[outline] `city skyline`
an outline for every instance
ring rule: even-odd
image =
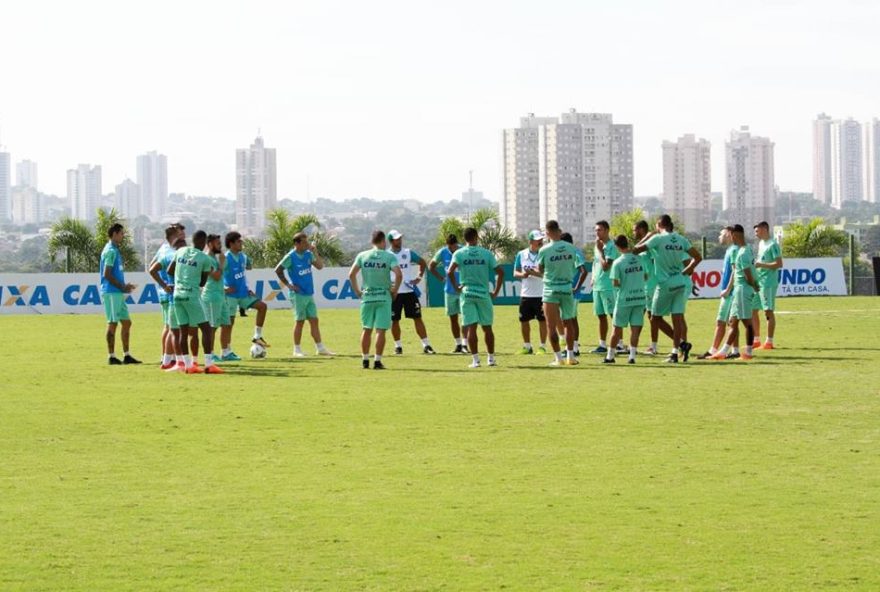
[[[880,84],[875,56],[880,43],[872,31],[880,10],[874,3],[841,2],[831,14],[823,2],[744,1],[734,5],[683,1],[664,3],[551,2],[547,12],[567,16],[539,18],[524,4],[450,2],[432,10],[430,27],[414,18],[405,3],[383,1],[368,5],[335,2],[301,5],[262,2],[252,6],[157,2],[131,27],[112,27],[125,9],[110,2],[58,3],[51,6],[52,19],[44,19],[41,3],[14,3],[5,9],[7,21],[16,23],[0,39],[5,56],[29,46],[28,59],[8,63],[6,80],[27,81],[0,98],[1,141],[16,158],[40,162],[42,191],[60,196],[64,191],[64,172],[71,162],[101,162],[107,179],[136,178],[128,156],[156,146],[175,164],[171,192],[234,197],[235,177],[227,165],[231,151],[262,128],[266,141],[278,149],[278,196],[301,200],[308,194],[338,199],[363,195],[431,201],[460,195],[473,169],[475,186],[491,199],[500,200],[502,177],[496,134],[524,112],[551,113],[573,106],[587,112],[608,112],[634,125],[635,194],[658,194],[662,186],[662,164],[656,146],[665,139],[691,132],[720,147],[731,129],[747,123],[776,142],[778,184],[786,189],[808,191],[811,185],[811,120],[821,110],[864,121],[875,116]],[[102,72],[128,72],[141,63],[157,64],[156,83],[121,99],[115,93],[71,93],[59,102],[56,89],[80,84],[75,64],[100,63]],[[608,56],[577,76],[577,61],[591,55]],[[256,84],[228,85],[228,73],[242,71]],[[714,166],[712,186],[724,186],[723,167]],[[256,60],[240,47],[260,47],[264,59]],[[472,41],[466,44],[449,44],[452,31]],[[54,41],[44,48],[32,42],[37,36]],[[156,30],[163,31],[163,44],[150,43]],[[358,25],[368,18],[374,25],[368,32]],[[730,31],[750,31],[748,41]],[[522,42],[547,36],[547,43]],[[63,58],[52,48],[65,46]]]

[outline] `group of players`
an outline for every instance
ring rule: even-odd
[[[659,333],[668,335],[674,344],[667,363],[688,362],[692,348],[684,312],[693,288],[691,277],[702,256],[685,237],[676,232],[670,216],[662,215],[652,230],[644,220],[632,227],[633,241],[623,235],[611,237],[608,222],[598,221],[592,266],[588,271],[586,259],[554,220],[528,234],[529,246],[515,255],[514,276],[521,280],[519,318],[523,340],[521,354],[548,353],[547,341],[554,356],[550,366],[577,365],[580,353],[577,293],[591,274],[593,309],[598,319],[599,345],[591,353],[604,354],[603,363],[614,364],[616,353],[628,353],[628,363],[634,365],[645,316],[650,321],[651,345],[642,353],[657,356]],[[496,366],[493,301],[503,287],[503,270],[491,251],[479,246],[479,230],[467,227],[462,246],[453,234],[429,262],[403,245],[400,231],[374,231],[371,248],[358,254],[348,274],[352,289],[360,301],[362,367],[370,368],[370,352],[374,339],[372,369],[382,369],[387,330],[391,328],[395,355],[403,354],[400,322],[404,316],[413,320],[424,354],[434,354],[420,310],[420,286],[427,271],[444,283],[445,310],[455,344],[453,353],[472,355],[471,369],[480,367],[478,326],[482,332],[489,366]],[[242,360],[230,347],[236,315],[255,308],[256,320],[251,347],[260,352],[269,346],[262,336],[267,307],[247,285],[246,270],[252,266],[242,248],[242,236],[234,231],[222,237],[196,230],[188,246],[185,228],[175,223],[165,230],[166,240],[150,263],[149,272],[159,286],[163,318],[161,369],[170,372],[222,374],[220,363]],[[723,262],[722,289],[713,344],[699,359],[751,359],[755,348],[773,349],[775,297],[782,254],[765,221],[753,227],[759,241],[757,258],[740,225],[724,227],[718,240],[728,245]],[[275,272],[288,290],[294,316],[294,357],[305,357],[300,342],[307,321],[319,355],[335,355],[322,343],[311,270],[324,268],[323,260],[304,232],[296,234],[293,247],[276,266]],[[124,299],[135,287],[125,282],[120,249],[125,229],[117,223],[108,230],[109,240],[100,257],[101,290],[107,319],[107,341],[110,365],[142,363],[129,353],[130,318]],[[115,332],[120,324],[124,355],[121,360],[115,355]],[[538,322],[540,346],[532,347],[530,322]],[[767,318],[767,340],[761,344],[759,312]],[[215,333],[219,328],[221,353],[214,355]],[[199,333],[204,354],[204,368],[198,364]],[[745,348],[739,349],[740,325],[745,331]],[[623,346],[625,328],[630,328],[629,347]]]

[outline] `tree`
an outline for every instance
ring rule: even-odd
[[[266,239],[246,238],[243,243],[243,250],[253,262],[254,267],[274,267],[294,246],[294,236],[311,225],[317,228],[321,228],[321,224],[316,216],[312,214],[302,214],[294,217],[286,210],[280,208],[271,210],[267,214]],[[346,255],[338,239],[330,234],[323,232],[317,231],[310,234],[310,240],[314,242],[319,253],[326,262],[331,265],[340,265],[346,262]]]
[[[626,235],[631,241],[634,237],[632,229],[637,222],[647,219],[644,212],[641,208],[636,208],[631,210],[621,213],[613,217],[610,223],[610,236],[613,238],[621,234]]]
[[[48,254],[53,268],[63,271],[72,272],[96,272],[99,268],[99,250],[96,244],[93,232],[84,222],[66,216],[52,225],[48,245]],[[64,258],[60,263],[58,260],[59,256]]]
[[[783,236],[782,246],[783,256],[795,258],[826,257],[842,256],[846,252],[848,245],[848,235],[843,231],[826,226],[823,219],[818,217],[806,222],[793,222],[785,226]]]
[[[508,228],[501,226],[499,213],[491,208],[482,208],[475,211],[465,220],[453,217],[449,217],[442,220],[436,236],[430,243],[430,247],[436,250],[443,247],[449,234],[454,234],[463,242],[464,228],[471,227],[476,228],[479,232],[478,244],[491,251],[499,262],[507,261],[513,259],[517,251],[527,246],[527,240],[516,237]]]
[[[266,240],[258,238],[244,238],[242,242],[242,250],[247,256],[254,268],[259,268],[274,267],[277,263],[277,261],[270,263],[267,257]]]
[[[862,233],[860,242],[862,246],[862,252],[869,256],[873,256],[880,255],[880,225],[871,225]]]
[[[95,243],[97,247],[97,259],[100,260],[100,254],[109,238],[108,233],[110,227],[117,223],[127,226],[126,220],[121,216],[115,208],[111,208],[109,211],[102,209],[97,209],[97,218],[95,222]],[[124,269],[128,271],[141,270],[141,263],[136,249],[134,248],[130,228],[126,228],[123,240],[119,247],[124,263]]]

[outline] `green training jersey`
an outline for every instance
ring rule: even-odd
[[[759,241],[757,262],[766,263],[774,263],[776,259],[781,257],[781,248],[775,239],[770,239]],[[757,281],[762,285],[774,286],[778,285],[778,269],[766,269],[760,268],[756,270],[757,276]]]
[[[543,267],[543,282],[545,291],[556,292],[572,292],[572,282],[576,273],[578,257],[578,250],[571,244],[565,241],[554,241],[539,249],[537,264]]]
[[[497,263],[493,254],[488,250],[482,247],[469,245],[459,249],[453,254],[452,261],[457,265],[459,280],[463,293],[468,295],[488,297],[490,293],[489,286],[491,281],[494,287],[495,270]]]
[[[391,271],[399,266],[396,256],[389,251],[372,248],[358,254],[355,260],[355,264],[360,270],[362,278],[362,302],[378,302],[391,300],[391,289],[393,285],[391,277]]]
[[[647,276],[646,282],[649,286],[655,282],[654,265],[653,260],[651,256],[649,251],[645,251],[638,255],[642,263],[645,272]]]
[[[193,247],[187,246],[177,250],[174,257],[175,266],[174,279],[174,298],[184,300],[199,295],[202,274],[211,270],[211,259],[202,251]]]
[[[221,273],[220,279],[214,279],[209,275],[202,291],[202,299],[207,302],[222,302],[226,296],[224,287],[223,276]],[[207,255],[211,266],[209,271],[212,272],[219,270],[219,261],[216,256]]]
[[[675,232],[664,232],[653,236],[646,243],[649,252],[654,261],[655,280],[658,284],[673,287],[685,285],[686,279],[682,273],[683,267],[682,253],[688,251],[691,247],[691,243],[684,237]]]
[[[642,258],[631,253],[627,253],[617,258],[613,264],[608,274],[610,280],[616,280],[620,283],[617,289],[617,302],[622,306],[645,305],[645,296],[646,274]]]
[[[734,286],[740,286],[749,285],[746,279],[745,270],[750,268],[753,279],[755,278],[754,258],[753,251],[750,245],[746,244],[738,249],[734,261]]]
[[[599,248],[594,245],[594,250],[592,267],[593,279],[593,291],[604,291],[613,289],[612,280],[610,276],[610,268],[607,270],[603,269],[601,262],[601,254]],[[613,262],[620,254],[616,246],[613,242],[607,242],[603,249],[605,257],[608,261]]]

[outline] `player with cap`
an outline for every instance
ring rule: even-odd
[[[293,236],[294,246],[275,267],[275,272],[282,284],[287,287],[289,298],[293,304],[292,308],[295,322],[293,331],[294,357],[306,357],[301,348],[301,342],[305,321],[309,322],[311,335],[316,345],[317,354],[328,356],[334,355],[322,342],[317,309],[314,300],[314,282],[312,272],[312,267],[319,270],[324,268],[324,263],[314,243],[309,243],[307,233],[299,232]]]
[[[390,242],[389,252],[397,259],[400,270],[403,276],[403,280],[399,290],[392,304],[392,319],[391,330],[395,345],[395,354],[399,355],[403,353],[401,337],[400,319],[404,315],[409,319],[413,320],[416,332],[420,339],[424,354],[435,354],[428,337],[426,328],[422,319],[421,308],[419,297],[421,293],[419,285],[423,278],[428,264],[413,250],[403,247],[403,234],[397,230],[390,230],[387,236]],[[417,267],[418,273],[414,272]]]
[[[535,354],[531,341],[530,321],[536,320],[538,324],[540,343],[538,353],[546,353],[547,327],[542,305],[543,287],[543,278],[538,269],[537,260],[539,251],[543,243],[544,235],[541,230],[533,230],[528,233],[529,246],[517,253],[514,260],[513,273],[514,277],[521,280],[520,291],[519,318],[523,343],[522,349],[517,354]]]
[[[374,363],[373,368],[377,370],[385,369],[382,359],[386,340],[386,331],[391,326],[392,302],[403,280],[403,276],[396,257],[386,249],[386,236],[383,231],[377,230],[372,233],[371,242],[373,247],[358,254],[349,272],[349,279],[353,292],[361,300],[360,309],[362,332],[361,339],[362,367],[368,370],[372,331],[376,330]],[[358,272],[363,279],[363,290],[358,283]]]
[[[446,238],[446,245],[437,251],[428,265],[428,269],[431,274],[444,284],[444,294],[445,314],[449,318],[451,331],[455,344],[452,354],[467,353],[466,337],[462,337],[459,319],[460,315],[460,296],[456,291],[449,277],[449,269],[454,254],[460,247],[456,234],[449,234]],[[442,266],[443,272],[442,276],[437,268]]]
[[[470,368],[480,368],[478,349],[478,325],[482,328],[486,344],[488,366],[496,366],[495,351],[495,340],[492,326],[494,318],[493,301],[503,287],[503,268],[498,265],[492,252],[477,245],[479,234],[475,228],[470,227],[464,230],[464,240],[468,245],[456,251],[449,269],[449,276],[455,290],[461,294],[461,307],[463,324],[466,329],[469,350],[473,358]],[[489,288],[493,273],[495,277],[494,288],[490,295]]]
[[[760,349],[770,350],[774,349],[774,340],[776,324],[775,311],[776,293],[778,289],[778,270],[783,267],[783,261],[781,249],[777,241],[771,236],[769,224],[763,220],[754,226],[755,235],[759,240],[755,267],[759,288],[753,299],[752,308],[753,312],[752,321],[754,332],[754,338],[753,347]],[[762,345],[760,339],[760,311],[763,311],[767,322],[767,338]]]

